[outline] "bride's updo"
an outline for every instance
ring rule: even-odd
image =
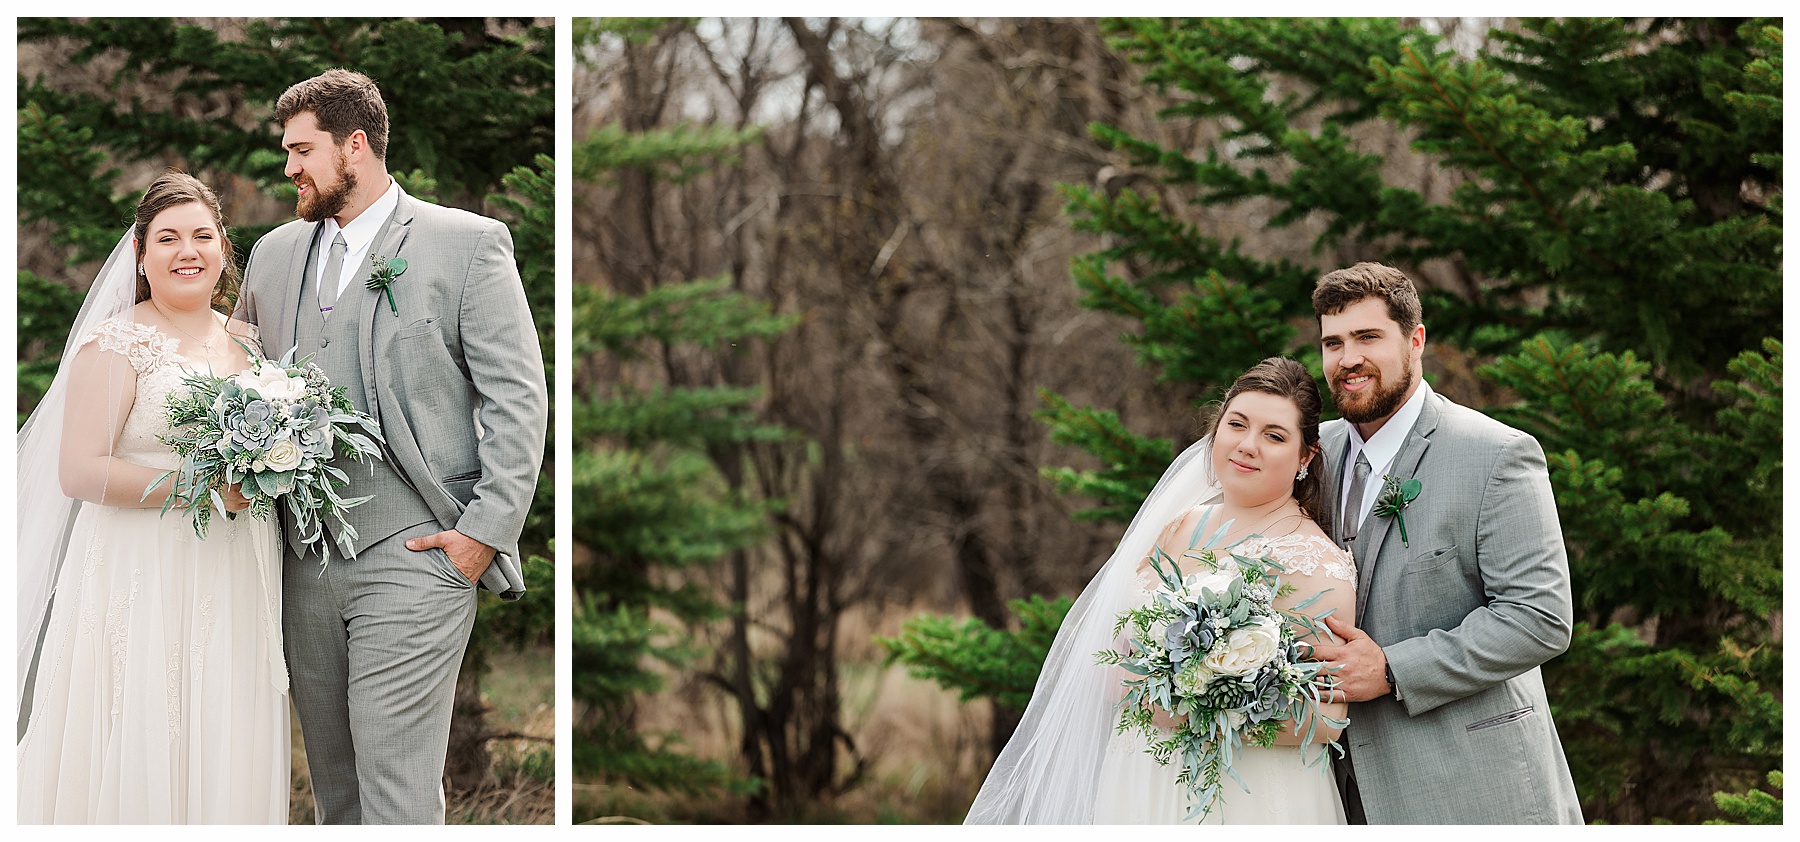
[[[240,278],[232,245],[226,231],[219,202],[212,190],[192,176],[174,169],[153,180],[136,207],[133,224],[133,234],[137,261],[140,265],[145,257],[149,227],[158,214],[167,209],[190,203],[199,203],[208,209],[219,231],[224,261],[212,301],[213,307],[221,312],[229,313],[240,283]],[[140,272],[136,279],[136,303],[148,300],[152,293],[147,278]]]
[[[1322,401],[1315,379],[1300,362],[1284,357],[1270,357],[1258,363],[1236,379],[1221,402],[1211,408],[1203,426],[1209,435],[1216,433],[1225,407],[1236,397],[1245,392],[1258,392],[1286,398],[1299,408],[1303,451],[1313,453],[1306,477],[1295,481],[1293,494],[1302,511],[1330,535],[1329,507],[1326,503],[1325,487],[1327,467],[1319,442],[1319,430]]]

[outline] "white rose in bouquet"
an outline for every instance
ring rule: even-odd
[[[1205,692],[1214,675],[1201,658],[1192,658],[1186,662],[1174,676],[1173,685],[1176,692],[1189,697],[1199,696]]]
[[[262,364],[254,367],[235,376],[232,381],[241,388],[255,391],[267,401],[291,402],[305,397],[306,385],[303,379],[289,376],[284,368],[270,364]]]
[[[1217,646],[1205,656],[1205,665],[1215,673],[1230,675],[1246,675],[1260,668],[1274,658],[1280,647],[1280,625],[1277,619],[1267,616],[1257,616],[1246,626],[1230,631],[1222,646]]]
[[[1185,577],[1185,581],[1190,593],[1199,594],[1204,590],[1209,590],[1216,595],[1223,596],[1229,589],[1232,582],[1240,578],[1236,563],[1228,557],[1219,560],[1220,567],[1216,570],[1206,569],[1203,564],[1200,570]]]
[[[301,463],[303,456],[301,449],[290,439],[284,438],[274,444],[264,455],[262,461],[266,469],[273,471],[280,472],[295,470]]]

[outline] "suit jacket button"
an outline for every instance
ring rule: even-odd
[[[320,344],[321,348],[329,347],[330,342],[330,338],[321,338]]]

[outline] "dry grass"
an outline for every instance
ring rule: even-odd
[[[780,821],[788,823],[960,823],[985,774],[989,708],[986,702],[961,703],[955,693],[907,675],[901,666],[884,667],[873,637],[895,635],[904,619],[931,609],[916,607],[897,608],[879,617],[860,615],[844,617],[840,637],[844,644],[839,665],[843,703],[843,722],[867,765],[863,781],[847,793]],[[573,812],[576,822],[603,824],[654,823],[740,823],[746,821],[741,798],[723,795],[691,796],[640,791],[627,787],[577,781],[573,793]],[[641,706],[639,726],[646,732],[677,732],[688,754],[723,760],[736,767],[736,716],[728,700],[709,687],[675,676],[666,691]],[[847,770],[852,761],[840,757]]]
[[[554,774],[554,676],[552,647],[539,647],[522,652],[498,651],[491,655],[492,670],[484,683],[484,698],[490,703],[489,724],[496,731],[526,735],[531,739],[500,740],[489,743],[493,761],[487,783],[472,792],[447,793],[446,824],[553,824],[555,815]],[[303,744],[297,718],[291,724],[293,758],[290,795],[290,824],[313,824],[314,813]]]

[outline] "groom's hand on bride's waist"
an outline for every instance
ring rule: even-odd
[[[1360,629],[1333,616],[1327,616],[1324,621],[1332,633],[1340,640],[1336,643],[1320,639],[1313,642],[1312,659],[1326,664],[1319,677],[1321,682],[1327,682],[1334,690],[1326,702],[1346,701],[1357,702],[1372,700],[1393,691],[1386,678],[1387,660],[1383,649]]]
[[[462,574],[472,582],[477,582],[487,569],[496,553],[495,549],[454,529],[406,540],[405,545],[409,550],[422,552],[432,548],[442,549]]]

